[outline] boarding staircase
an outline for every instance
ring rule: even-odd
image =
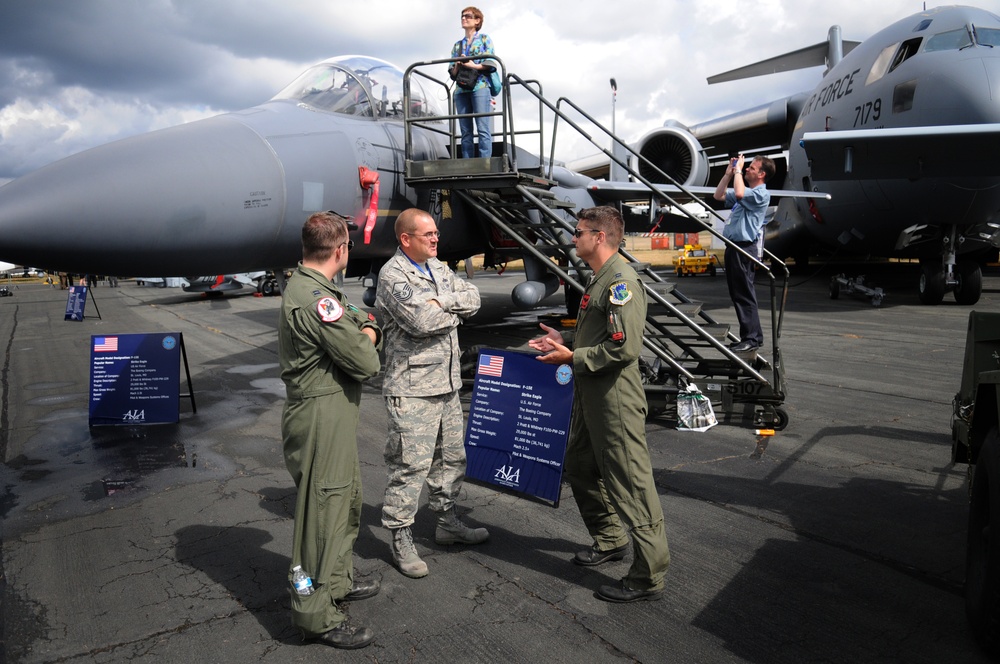
[[[579,301],[592,270],[576,254],[572,241],[576,204],[558,198],[552,193],[555,138],[560,125],[569,125],[649,190],[645,200],[651,212],[659,206],[674,206],[728,245],[727,241],[709,225],[665,194],[636,170],[641,162],[668,181],[678,184],[568,99],[560,98],[554,105],[544,97],[540,83],[507,72],[500,57],[494,60],[503,77],[503,93],[496,98],[498,108],[485,114],[461,116],[455,113],[449,82],[436,78],[432,71],[443,71],[458,59],[433,60],[410,65],[404,77],[406,153],[405,174],[407,185],[418,190],[438,190],[465,203],[478,213],[496,254],[510,254],[537,261],[566,284],[568,302]],[[643,354],[640,364],[651,415],[675,419],[677,395],[693,384],[711,400],[718,420],[780,430],[789,420],[783,407],[785,389],[779,344],[781,321],[788,284],[788,271],[780,260],[768,254],[770,265],[758,261],[758,273],[770,281],[771,357],[762,352],[734,353],[727,344],[739,340],[727,324],[719,323],[649,264],[639,262],[623,248],[618,251],[632,264],[644,285],[648,301]],[[458,154],[457,119],[488,114],[501,129],[494,134],[494,156],[490,158],[414,160],[413,137],[416,128],[449,135],[452,156]],[[411,83],[417,78],[423,85],[440,86],[449,100],[448,115],[408,114],[411,109],[422,107],[410,103]],[[511,108],[525,98],[538,106],[537,126],[517,130]],[[604,148],[575,119],[578,115],[621,148],[613,152],[633,155],[635,168],[623,157]],[[546,160],[543,130],[549,117],[552,128],[551,152]],[[539,144],[535,154],[518,145],[526,139]],[[699,197],[689,194],[684,199],[700,201]],[[718,214],[702,203],[712,215]]]

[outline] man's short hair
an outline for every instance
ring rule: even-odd
[[[597,206],[583,209],[578,213],[578,221],[587,220],[593,228],[604,232],[609,244],[616,248],[620,244],[624,236],[624,220],[616,208],[609,206]]]
[[[398,242],[402,234],[411,234],[416,230],[418,220],[422,217],[427,217],[433,222],[433,217],[427,212],[418,208],[408,208],[398,215],[394,225],[394,232]]]
[[[774,175],[776,171],[776,167],[774,162],[771,158],[763,156],[757,156],[753,159],[759,162],[762,171],[764,175],[764,183],[768,182]]]
[[[304,261],[323,262],[330,258],[336,248],[348,240],[348,228],[346,220],[333,212],[319,212],[309,216],[302,229],[302,252]]]

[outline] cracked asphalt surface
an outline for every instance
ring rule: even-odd
[[[572,554],[590,543],[566,485],[558,508],[468,481],[459,502],[470,523],[490,529],[490,542],[477,547],[437,546],[425,501],[413,530],[431,574],[411,580],[396,572],[378,515],[385,478],[382,457],[386,420],[377,378],[364,389],[359,437],[365,504],[355,556],[356,575],[381,579],[380,595],[348,606],[352,621],[373,627],[376,642],[365,650],[335,653],[320,645],[302,645],[289,620],[286,582],[295,492],[282,461],[278,426],[284,393],[277,372],[276,299],[237,294],[215,299],[122,281],[120,289],[96,288],[100,319],[89,301],[84,322],[63,321],[67,293],[33,283],[0,300],[0,453],[0,514],[2,518],[2,662],[275,662],[327,660],[385,662],[899,662],[986,661],[966,627],[962,595],[967,504],[965,466],[950,464],[950,402],[959,385],[968,309],[949,302],[935,308],[921,307],[913,290],[915,266],[894,266],[878,275],[888,295],[879,310],[859,298],[828,299],[828,275],[793,283],[781,341],[787,373],[789,426],[773,438],[760,440],[749,426],[728,422],[701,434],[676,432],[668,421],[651,420],[646,428],[673,556],[663,601],[612,606],[595,598],[594,590],[623,576],[632,558],[591,569],[570,564]],[[183,333],[198,409],[182,398],[178,425],[87,428],[90,335],[168,331]],[[556,314],[561,297],[532,312],[509,312],[509,293],[521,275],[485,273],[474,278],[484,295],[484,309],[461,331],[464,346],[516,347],[535,334],[539,315]],[[723,278],[696,277],[680,281],[681,289],[725,323],[734,321]],[[998,310],[1000,277],[990,273],[979,309]],[[345,291],[360,306],[361,284],[349,279]]]

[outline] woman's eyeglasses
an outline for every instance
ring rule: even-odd
[[[462,20],[463,19],[467,19],[471,20],[475,18],[474,14],[469,13],[465,13],[461,15]]]

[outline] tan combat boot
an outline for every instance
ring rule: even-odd
[[[421,560],[417,553],[412,537],[411,529],[407,527],[392,529],[392,537],[391,548],[394,561],[401,572],[406,576],[412,578],[420,578],[428,575],[429,571],[425,562]]]
[[[459,543],[464,544],[477,544],[486,541],[490,535],[485,528],[470,528],[462,523],[453,508],[439,515],[435,536],[435,542],[443,545]]]

